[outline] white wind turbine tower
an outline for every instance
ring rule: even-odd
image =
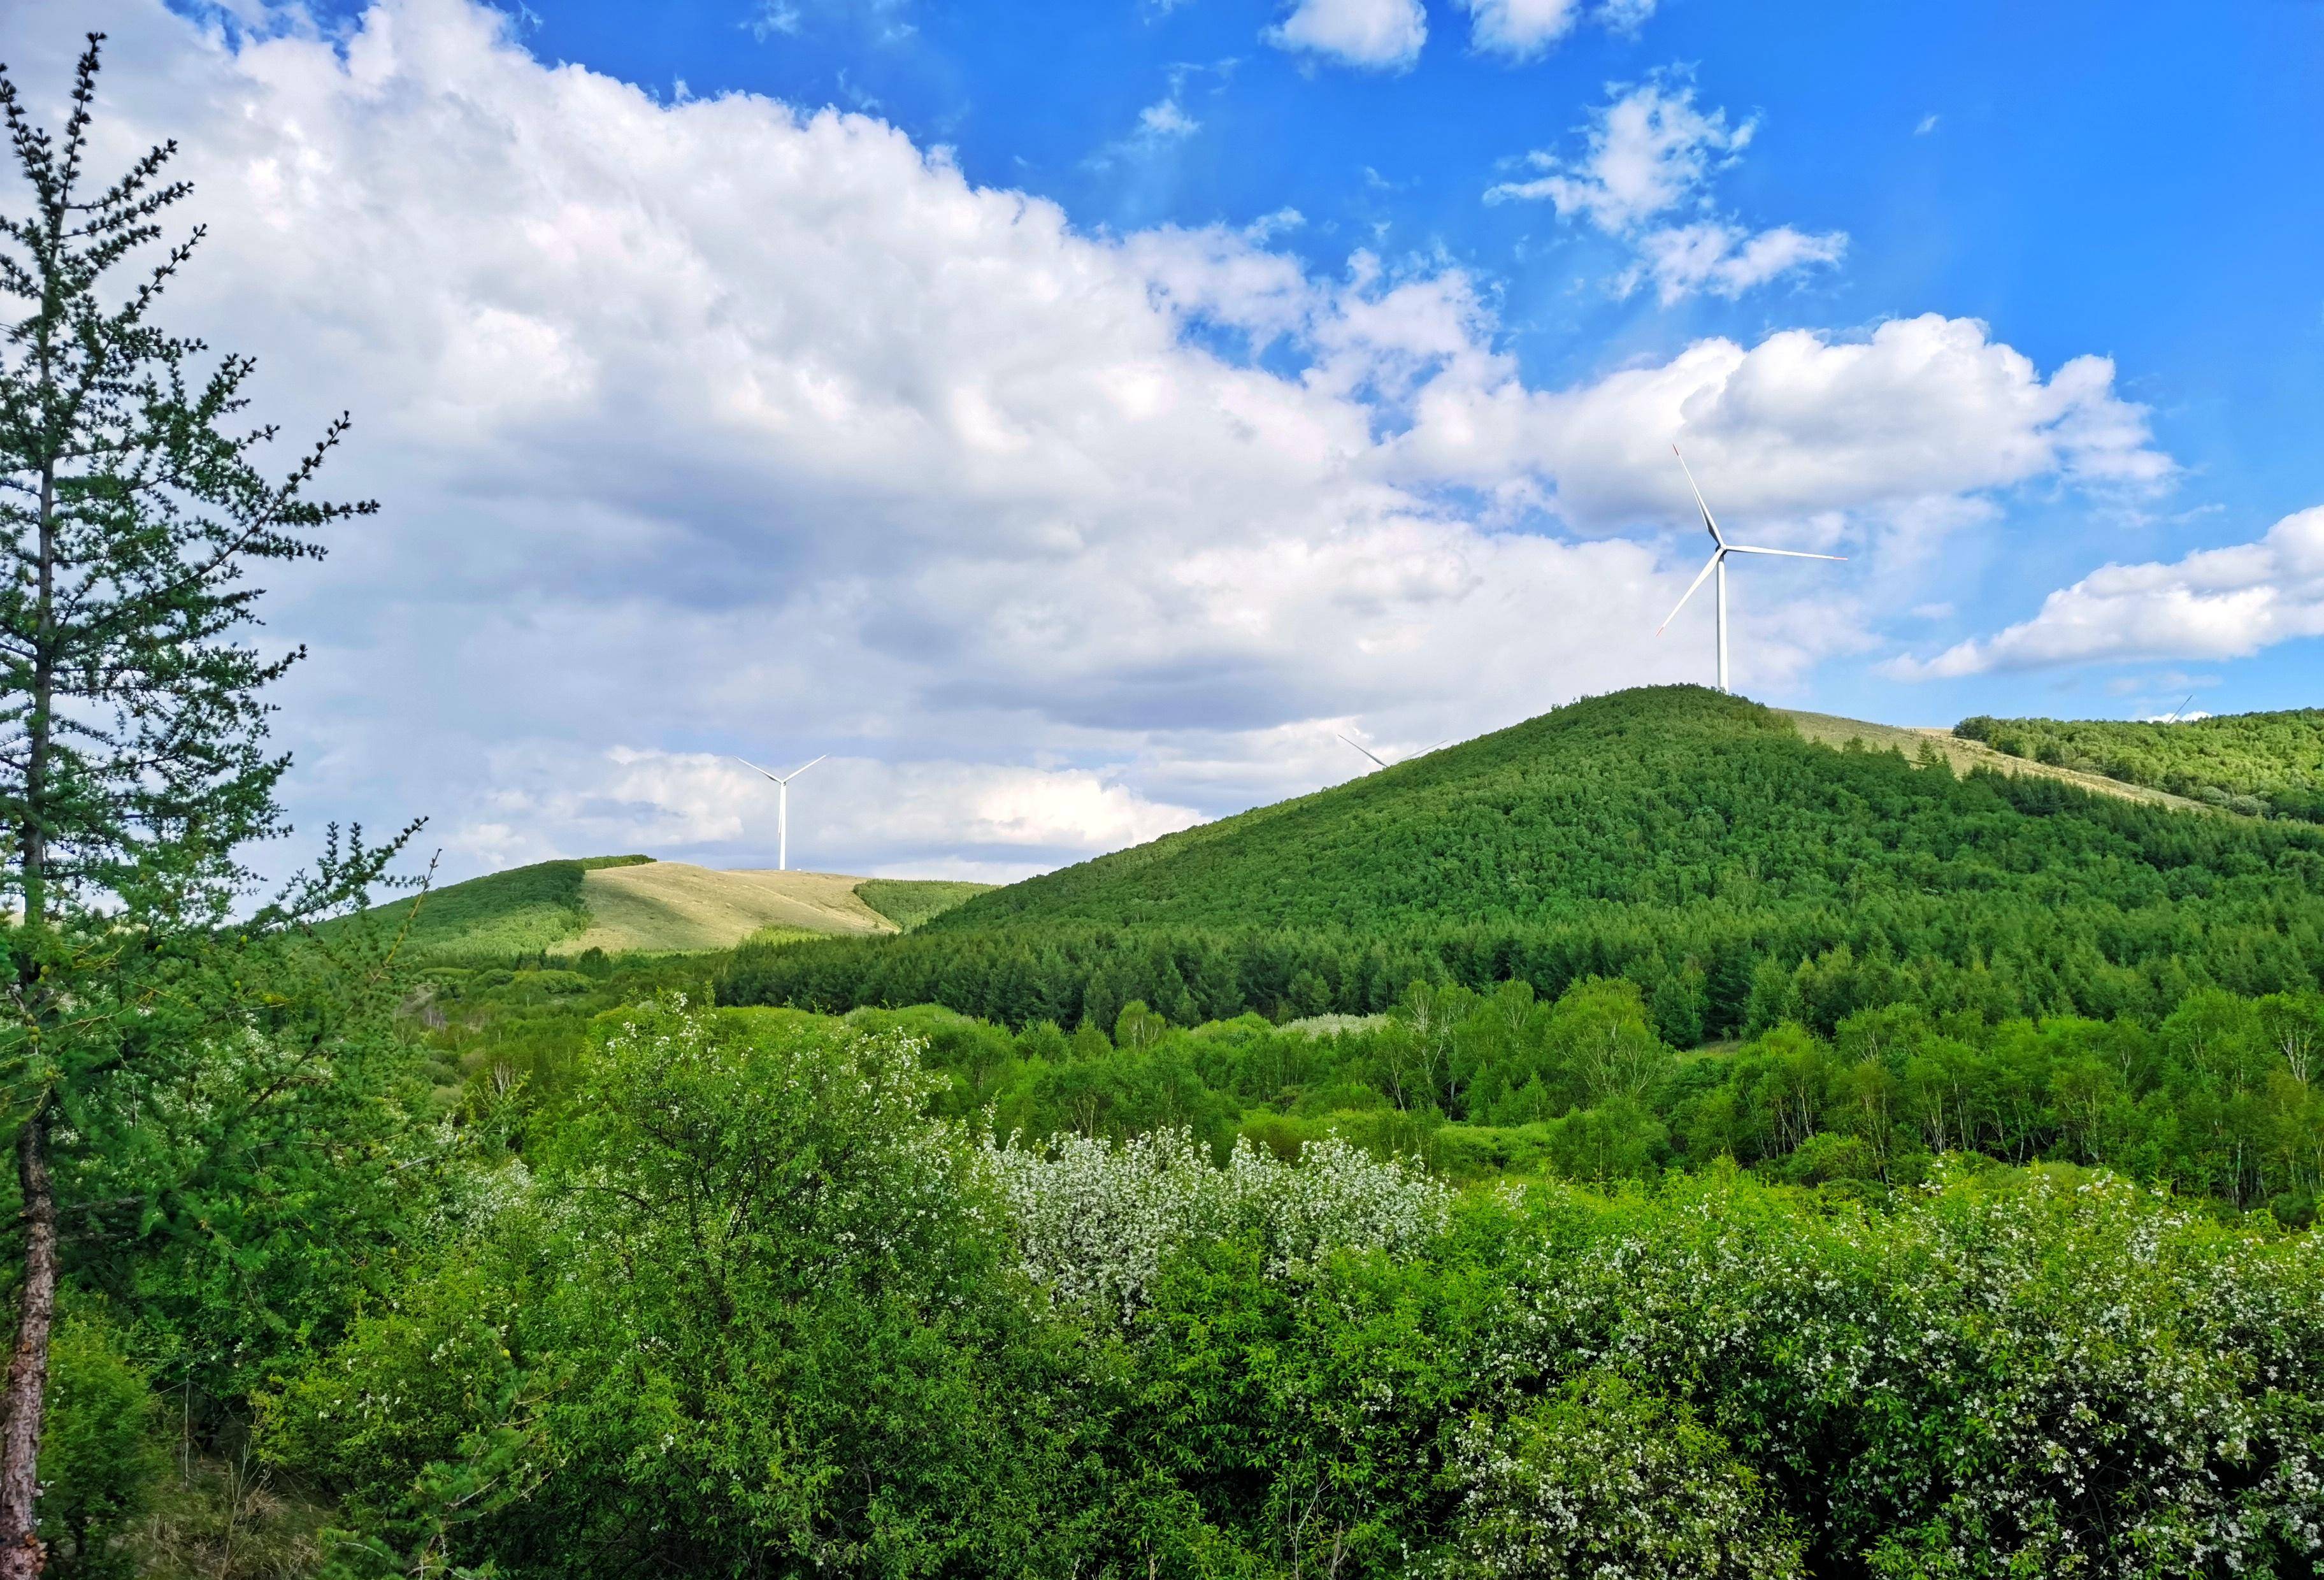
[[[738,756],[733,759],[761,773],[779,785],[779,871],[788,870],[787,854],[788,845],[788,790],[789,781],[825,759],[824,754],[785,775],[779,775]]]
[[[1703,522],[1714,544],[1713,554],[1655,634],[1660,635],[1707,578],[1716,577],[1717,685],[1721,693],[1729,691],[1726,583],[1726,558],[1732,553],[1757,554],[1842,561],[1846,557],[1729,543],[1721,533],[1676,445],[1672,446],[1698,503]]]

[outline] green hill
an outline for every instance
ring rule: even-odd
[[[1954,733],[2013,757],[2094,774],[2244,813],[2324,823],[2324,709],[2301,710],[2225,716],[2177,723],[1977,717],[1962,721]]]
[[[406,947],[420,954],[457,949],[484,954],[519,954],[555,948],[586,932],[591,918],[582,897],[586,875],[590,871],[651,863],[652,857],[632,855],[543,862],[435,889],[374,908],[367,915],[389,932],[404,929]]]
[[[370,917],[391,930],[410,926],[405,947],[418,955],[503,955],[698,951],[728,948],[752,936],[875,935],[892,932],[922,922],[987,887],[973,883],[864,879],[837,874],[758,870],[722,871],[637,855],[549,861],[463,882],[375,908]]]
[[[729,998],[825,1007],[932,1001],[998,1020],[1100,1018],[1128,998],[1144,998],[1175,1020],[1239,1012],[1374,1012],[1417,975],[1487,984],[1516,974],[1549,993],[1585,973],[1627,973],[1658,995],[1666,1024],[1710,1035],[1748,1023],[1755,993],[1827,1026],[1853,1006],[1899,998],[1995,1012],[2155,1013],[2205,981],[2254,993],[2314,984],[2324,960],[2324,833],[2290,824],[2182,813],[2025,773],[1959,772],[1936,742],[1918,739],[1913,755],[1812,741],[1784,715],[1698,688],[1665,688],[1600,697],[1314,795],[1224,819],[974,898],[903,939],[745,952],[728,973]]]

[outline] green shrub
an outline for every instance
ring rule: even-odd
[[[50,1572],[63,1580],[90,1580],[130,1573],[129,1557],[115,1540],[149,1503],[169,1461],[156,1433],[157,1415],[150,1375],[124,1353],[109,1325],[93,1312],[63,1315],[53,1331],[50,1353],[50,1386],[39,1457],[41,1531],[52,1548]]]

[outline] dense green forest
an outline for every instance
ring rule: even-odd
[[[2324,967],[2324,836],[2304,826],[2186,816],[2038,779],[1952,772],[1937,757],[1831,749],[1805,742],[1780,716],[1743,700],[1680,687],[1599,698],[1333,790],[1210,825],[973,899],[908,937],[742,951],[720,983],[724,1001],[819,1009],[936,1003],[994,1021],[1108,1024],[1134,998],[1181,1026],[1253,1012],[1273,1016],[1384,1010],[1415,977],[1487,989],[1514,977],[1551,998],[1584,975],[1625,975],[1643,987],[1665,1039],[1683,1047],[1796,1019],[1826,1034],[1854,1012],[1895,1002],[1993,1019],[2050,1013],[2156,1021],[2199,986],[2252,995],[2316,988]]]
[[[553,1101],[512,1087],[466,1127],[472,1147],[438,1170],[433,1226],[405,1234],[373,1301],[351,1303],[258,1393],[261,1454],[336,1498],[351,1572],[492,1563],[502,1575],[883,1573],[1813,1575],[2293,1574],[2311,1556],[2323,1436],[2309,1402],[2324,1381],[2324,1270],[2311,1240],[2072,1169],[1929,1164],[1914,1185],[1867,1197],[1776,1185],[1729,1166],[1599,1190],[1555,1181],[1462,1193],[1323,1137],[1293,1163],[1245,1141],[1224,1160],[1176,1132],[1015,1146],[943,1115],[949,1082],[894,1024],[662,1005],[606,1014]]]
[[[1665,1041],[1636,984],[1586,977],[1550,1002],[1517,981],[1486,993],[1415,982],[1385,1015],[1273,1023],[1255,1014],[1181,1029],[1135,1000],[1107,1027],[999,1026],[931,1005],[799,1021],[913,1039],[945,1086],[929,1099],[930,1113],[1043,1142],[1065,1135],[1115,1140],[1183,1128],[1223,1160],[1239,1136],[1291,1158],[1307,1142],[1337,1138],[1381,1157],[1407,1156],[1448,1179],[1547,1174],[1577,1180],[1640,1179],[1732,1161],[1787,1183],[1833,1183],[1875,1194],[1920,1182],[1943,1154],[1974,1152],[1998,1163],[2061,1162],[2101,1167],[2305,1225],[2324,1177],[2324,994],[2243,998],[2209,989],[2191,995],[2157,1026],[2066,1016],[1996,1021],[1903,1004],[1852,1012],[1825,1037],[1784,1018],[1742,1041],[1690,1049]],[[595,1016],[664,990],[695,990],[717,966],[713,959],[615,959],[558,966],[431,966],[415,1005],[438,1063],[497,1092],[522,1086],[532,1103],[560,1101],[578,1083]]]
[[[2200,800],[2244,814],[2324,822],[2324,709],[2301,709],[2218,716],[2172,723],[1973,717],[1957,725],[1955,733],[2017,757],[2092,772]]]

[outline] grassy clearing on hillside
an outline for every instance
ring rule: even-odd
[[[482,960],[549,955],[701,952],[822,937],[883,935],[918,925],[991,887],[951,881],[865,880],[846,874],[760,870],[722,871],[638,855],[547,862],[471,880],[379,907],[370,916],[391,933],[419,905],[408,947],[415,954]]]
[[[583,897],[586,879],[591,872],[652,864],[650,856],[632,855],[549,861],[466,881],[381,905],[369,913],[391,934],[412,917],[405,947],[420,955],[454,950],[486,955],[516,955],[552,948],[578,937],[589,927],[590,916]]]
[[[1856,740],[1871,751],[1898,751],[1911,760],[1925,747],[1932,747],[1958,774],[1980,770],[2051,779],[2091,791],[2183,810],[2205,810],[2201,803],[2146,784],[2129,782],[2078,766],[2038,761],[1998,751],[1984,741],[1937,727],[1890,725],[1785,708],[1775,712],[1790,720],[1805,739],[1839,749]]]
[[[669,952],[727,948],[769,928],[814,935],[864,935],[894,931],[895,924],[856,896],[859,878],[805,872],[719,871],[681,863],[659,862],[649,866],[602,870],[590,873],[581,894],[590,918],[586,929],[555,946],[560,953],[578,953],[595,947],[611,954],[630,951]]]
[[[1976,717],[1960,722],[1955,734],[2010,760],[2162,791],[2249,816],[2276,816],[2324,823],[2324,710],[2306,709],[2218,716],[2179,723]]]
[[[863,901],[903,930],[908,930],[993,887],[988,884],[956,881],[871,879],[857,884],[854,892]]]

